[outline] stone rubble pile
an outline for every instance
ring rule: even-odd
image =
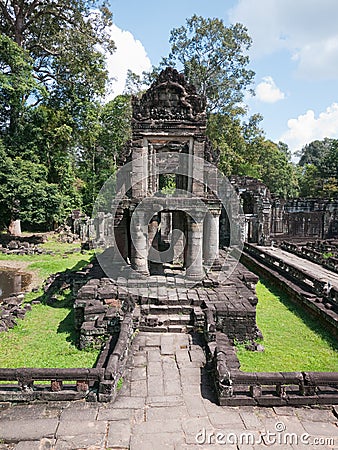
[[[0,252],[6,254],[26,255],[43,254],[50,254],[51,252],[46,251],[42,249],[39,245],[25,241],[16,240],[12,240],[7,244],[0,244]]]
[[[80,331],[80,336],[79,345],[80,349],[95,346],[101,347],[103,341],[108,338],[110,334],[118,334],[120,330],[120,322],[124,315],[122,305],[126,296],[122,292],[118,293],[118,288],[109,278],[102,278],[100,279],[92,279],[78,291],[78,294],[74,304],[75,328]]]
[[[19,293],[17,294],[12,294],[10,297],[0,300],[0,332],[4,332],[9,330],[13,328],[17,323],[17,319],[24,319],[27,311],[31,310],[31,303],[23,303],[24,297],[24,293]]]
[[[71,226],[65,225],[61,225],[56,231],[55,229],[55,234],[58,234],[58,241],[62,242],[63,243],[67,243],[71,244],[79,239],[78,235],[72,232],[72,230]]]

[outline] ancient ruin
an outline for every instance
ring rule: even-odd
[[[239,262],[225,252],[220,253],[219,236],[219,227],[222,204],[216,193],[221,188],[216,167],[209,162],[217,163],[217,155],[213,152],[205,134],[206,125],[205,102],[176,70],[168,68],[160,74],[159,78],[141,98],[133,101],[132,139],[125,153],[124,165],[117,178],[117,193],[113,200],[115,215],[99,211],[95,219],[96,229],[93,243],[99,247],[103,244],[104,252],[98,255],[98,260],[105,273],[112,279],[102,298],[100,285],[94,286],[94,281],[80,290],[75,306],[78,317],[83,317],[83,324],[78,323],[83,341],[93,341],[89,337],[97,334],[97,328],[102,329],[86,311],[95,305],[85,306],[84,299],[91,293],[97,305],[101,300],[100,323],[106,323],[102,328],[109,329],[107,314],[109,302],[131,309],[126,303],[135,305],[135,314],[139,314],[137,328],[149,331],[153,328],[159,331],[188,331],[195,326],[213,329],[217,326],[239,341],[254,340],[259,334],[255,321],[255,307],[257,300],[254,293],[255,276],[239,265],[231,277],[218,273],[224,264],[234,266]],[[161,190],[161,183],[165,182],[166,178],[173,177],[174,191],[168,195]],[[239,237],[239,232],[232,228],[232,233]],[[203,319],[209,317],[208,326]],[[232,213],[237,212],[232,204]]]
[[[123,374],[133,338],[137,333],[169,333],[198,335],[204,339],[204,347],[213,375],[219,403],[223,405],[293,405],[325,403],[337,403],[338,374],[302,372],[282,373],[245,373],[241,371],[233,341],[250,342],[253,349],[259,349],[254,340],[262,337],[256,323],[257,298],[255,292],[258,277],[239,262],[245,240],[243,262],[288,286],[290,295],[328,322],[336,331],[338,322],[337,298],[338,286],[326,290],[324,281],[274,255],[273,240],[281,240],[290,234],[303,237],[321,232],[320,237],[334,235],[337,229],[335,208],[329,203],[323,203],[319,214],[311,202],[277,202],[262,183],[250,178],[234,177],[227,183],[216,169],[217,157],[206,137],[205,101],[177,70],[166,68],[142,97],[133,99],[132,138],[121,159],[116,178],[108,181],[98,197],[94,218],[87,220],[75,214],[71,236],[77,232],[85,246],[94,246],[97,258],[84,270],[55,276],[45,289],[52,294],[60,284],[71,288],[75,299],[74,304],[75,328],[79,331],[79,348],[95,346],[102,350],[94,369],[0,369],[0,381],[18,381],[16,389],[3,384],[0,390],[0,401],[71,400],[85,398],[90,401],[108,402],[115,399],[119,382]],[[294,253],[303,252],[309,258],[320,259],[316,248],[292,247],[284,242],[284,248]],[[324,250],[335,252],[320,263],[336,266],[336,247],[328,245]],[[50,380],[50,386],[36,383]]]

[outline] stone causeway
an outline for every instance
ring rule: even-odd
[[[0,450],[102,450],[106,449],[155,450],[196,450],[228,448],[242,450],[269,448],[292,449],[338,449],[338,410],[332,407],[311,408],[275,407],[260,408],[252,406],[240,407],[223,407],[218,405],[202,347],[197,334],[159,333],[140,332],[133,342],[122,386],[114,403],[54,402],[20,405],[0,402]]]

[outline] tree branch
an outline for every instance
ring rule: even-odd
[[[35,8],[39,5],[43,5],[43,2],[40,0],[34,0],[27,10],[24,16],[26,18],[28,18],[32,13]]]
[[[14,26],[15,21],[13,17],[12,18],[8,11],[7,1],[5,5],[2,0],[0,0],[0,8],[3,13],[5,18],[10,25],[13,26]]]
[[[47,48],[41,44],[39,43],[37,43],[30,47],[31,50],[36,47],[42,49],[47,55],[54,56],[58,56],[62,53],[60,52],[54,51]]]

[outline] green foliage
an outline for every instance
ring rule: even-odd
[[[327,152],[332,141],[333,140],[325,138],[323,141],[316,140],[304,146],[300,152],[298,156],[300,156],[299,165],[304,166],[308,164],[313,164],[314,166],[318,166],[323,154]]]
[[[162,174],[161,173],[159,182],[160,186],[159,185],[160,190],[163,194],[170,195],[174,194],[174,193],[176,189],[176,175],[174,174]]]
[[[38,92],[38,85],[32,73],[32,67],[33,61],[25,50],[19,46],[9,37],[0,33],[0,129],[4,129],[11,125],[13,132],[17,123],[17,117],[24,108],[24,104],[30,94]]]
[[[306,164],[300,173],[299,177],[300,191],[300,197],[315,197],[320,196],[320,194],[323,190],[323,182],[320,176],[320,173],[317,167],[313,164]]]
[[[298,187],[297,172],[295,166],[289,162],[287,154],[283,151],[280,150],[279,146],[271,141],[264,140],[261,145],[261,152],[259,158],[259,164],[260,168],[259,173],[259,177],[268,187],[271,193],[282,198],[295,197],[298,193]]]
[[[87,174],[83,175],[76,165],[79,149],[90,148],[92,141],[96,139],[98,123],[96,113],[106,92],[108,78],[103,51],[113,51],[115,46],[107,32],[107,26],[111,24],[111,14],[103,1],[70,0],[47,2],[14,0],[10,2],[0,2],[0,137],[3,141],[6,159],[2,168],[6,165],[9,174],[1,174],[4,184],[1,189],[10,193],[1,200],[1,226],[10,221],[14,208],[19,209],[21,219],[33,227],[51,228],[54,223],[61,222],[70,211],[81,206],[81,190],[87,181]],[[32,175],[32,181],[25,187],[29,171]],[[102,166],[107,167],[106,160]],[[101,157],[98,151],[97,160]]]
[[[127,142],[131,136],[131,105],[130,96],[122,95],[104,105],[88,110],[88,133],[84,135],[81,144],[80,154],[78,156],[78,162],[83,182],[82,188],[83,204],[84,211],[88,214],[92,213],[93,205],[102,186],[116,171],[117,164]]]
[[[48,227],[51,227],[53,223],[59,221],[63,214],[62,208],[63,204],[62,195],[56,184],[49,183],[47,179],[47,170],[44,165],[22,159],[19,157],[12,159],[7,156],[3,146],[0,146],[0,226],[5,227],[11,219],[20,217],[23,223],[29,224],[36,229]]]
[[[315,141],[305,146],[301,151],[299,165],[301,169],[299,177],[300,191],[300,195],[304,197],[319,197],[336,198],[338,195],[338,140],[325,138],[323,141]]]
[[[239,23],[226,28],[222,20],[202,17],[195,15],[186,20],[186,25],[172,30],[170,37],[171,50],[169,56],[162,61],[160,67],[168,65],[175,66],[182,69],[189,83],[196,86],[198,93],[206,96],[208,115],[207,134],[214,148],[219,150],[219,168],[226,175],[244,175],[260,179],[268,186],[273,194],[284,197],[293,196],[298,193],[296,170],[289,161],[290,153],[284,143],[275,144],[265,139],[259,124],[262,118],[259,114],[254,114],[246,122],[241,119],[246,110],[243,102],[244,94],[249,88],[255,73],[248,68],[249,60],[247,53],[251,45],[251,40],[245,27]]]
[[[219,168],[224,174],[228,176],[239,173],[241,167],[245,162],[246,144],[241,123],[239,118],[235,118],[229,114],[210,114],[207,124],[207,134],[214,148],[218,149],[219,153]]]
[[[248,176],[256,178],[264,182],[273,194],[284,198],[297,196],[298,192],[298,182],[297,169],[289,160],[289,154],[287,146],[282,144],[276,144],[271,141],[265,139],[262,131],[259,127],[259,123],[262,118],[258,115],[254,115],[245,123],[241,123],[240,119],[227,114],[211,114],[208,119],[207,132],[213,146],[219,150],[219,168],[226,176],[235,175]]]
[[[267,371],[336,371],[338,363],[337,343],[333,338],[318,322],[303,311],[300,307],[296,306],[280,291],[273,287],[269,283],[260,281],[256,289],[258,298],[257,313],[257,323],[264,336],[263,344],[266,351],[262,353],[247,351],[242,345],[238,347],[237,355],[241,363],[241,370],[258,372]]]
[[[68,104],[74,109],[82,107],[81,102],[98,94],[103,94],[107,75],[105,70],[103,56],[97,49],[98,44],[111,51],[115,48],[106,30],[106,26],[110,24],[111,14],[105,5],[98,1],[72,0],[57,1],[53,2],[14,0],[10,2],[0,2],[0,8],[2,13],[0,17],[0,32],[8,37],[26,52],[32,63],[32,73],[38,84],[48,91],[52,99],[59,104]]]
[[[122,389],[124,380],[123,381],[123,377],[122,377],[117,381],[117,385],[116,387],[117,391],[120,391]]]
[[[186,25],[172,30],[170,36],[171,51],[168,57],[163,59],[161,65],[181,66],[189,83],[194,84],[200,94],[206,95],[209,111],[228,113],[238,107],[243,99],[244,92],[253,80],[254,72],[247,69],[249,59],[246,53],[251,45],[251,40],[247,33],[247,29],[241,24],[237,24],[226,27],[221,19],[213,19],[194,15],[186,21]]]

